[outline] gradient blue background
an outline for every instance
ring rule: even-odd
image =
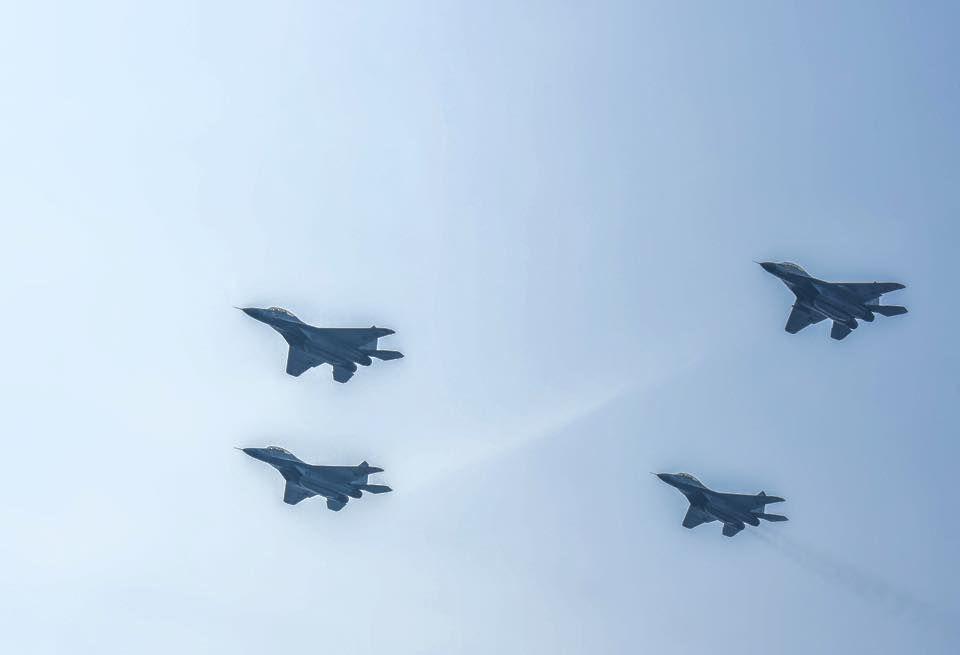
[[[960,401],[957,292],[960,11],[955,3],[169,2],[9,3],[0,8],[0,165],[3,469],[0,479],[0,650],[11,653],[696,653],[956,653],[960,611],[955,477]],[[792,296],[752,261],[793,259],[827,280],[902,280],[909,288],[888,298],[912,313],[868,325],[838,344],[821,324],[792,337],[783,331]],[[230,306],[283,304],[316,325],[386,325],[399,331],[384,343],[408,354],[337,386],[326,368],[288,378],[283,340]],[[395,494],[367,498],[334,515],[319,502],[283,506],[280,476],[230,447],[281,443],[308,461],[381,465]],[[684,500],[647,472],[689,470],[715,489],[782,494],[790,521],[724,539],[716,524],[683,530]]]

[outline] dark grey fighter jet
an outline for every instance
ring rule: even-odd
[[[833,283],[814,278],[798,265],[790,262],[761,262],[761,266],[768,272],[781,279],[797,297],[785,328],[788,333],[794,334],[806,327],[828,318],[833,321],[831,337],[838,340],[845,338],[852,330],[858,327],[857,319],[872,323],[875,314],[894,316],[906,313],[907,309],[901,306],[881,305],[880,298],[883,294],[905,288],[901,283]]]
[[[718,521],[723,523],[722,533],[729,538],[743,530],[746,524],[754,526],[759,525],[759,519],[776,522],[789,520],[785,516],[764,513],[765,505],[785,501],[782,497],[768,496],[762,491],[756,495],[721,493],[708,489],[698,480],[688,473],[660,473],[655,475],[664,482],[676,488],[686,497],[690,504],[682,523],[685,528],[693,528],[703,523]]]
[[[383,469],[369,466],[365,460],[359,466],[324,466],[307,464],[285,449],[275,446],[270,446],[265,448],[243,448],[242,451],[254,458],[266,462],[278,470],[286,481],[284,496],[284,503],[294,505],[305,499],[318,495],[324,496],[327,500],[327,506],[330,510],[338,511],[344,507],[350,498],[360,498],[363,491],[378,494],[393,491],[389,486],[368,484],[368,475],[384,471]]]
[[[374,326],[367,328],[319,328],[306,324],[288,310],[277,307],[265,308],[240,308],[248,315],[269,325],[283,336],[289,345],[286,373],[297,377],[310,368],[326,363],[332,365],[334,381],[346,383],[357,370],[357,365],[370,366],[372,359],[390,360],[402,358],[403,354],[397,351],[377,349],[378,339],[393,334],[393,330]]]

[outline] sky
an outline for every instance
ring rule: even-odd
[[[0,4],[0,289],[6,309],[0,332],[4,463],[0,484],[0,651],[28,654],[339,652],[413,654],[956,652],[960,641],[954,470],[960,414],[956,254],[960,230],[960,98],[956,3],[812,2],[45,2]],[[828,281],[900,281],[908,286],[885,300],[911,312],[864,326],[841,343],[822,324],[790,336],[783,330],[793,296],[753,261],[792,260]],[[283,372],[287,348],[279,336],[232,307],[284,305],[312,325],[393,327],[383,346],[405,352],[404,360],[376,363],[340,386],[323,366],[294,379]],[[320,499],[284,506],[280,475],[232,447],[280,444],[310,463],[379,465],[394,494],[366,497],[333,514]],[[648,473],[689,471],[717,490],[780,495],[789,520],[723,538],[716,523],[684,530],[685,499]]]

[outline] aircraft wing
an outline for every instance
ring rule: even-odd
[[[812,312],[800,305],[794,305],[784,329],[790,334],[794,334],[808,326],[824,320],[824,316]]]
[[[305,499],[317,495],[295,483],[288,481],[285,487],[284,498],[284,502],[291,505],[295,505]]]
[[[905,288],[905,285],[898,283],[884,283],[874,282],[872,283],[839,283],[839,285],[854,293],[862,302],[874,300],[887,293]]]
[[[688,510],[682,522],[683,527],[691,529],[700,525],[706,523],[716,520],[714,517],[700,509],[691,505]]]
[[[322,363],[318,361],[303,351],[295,348],[291,346],[288,353],[286,372],[292,376],[298,376],[307,370]]]

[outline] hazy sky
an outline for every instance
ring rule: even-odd
[[[0,651],[21,654],[345,652],[395,654],[787,653],[956,653],[960,644],[955,470],[960,409],[956,256],[960,242],[960,95],[957,3],[812,2],[167,2],[10,2],[0,7],[0,290],[7,311],[0,327],[5,464],[0,481]],[[834,342],[823,324],[791,337],[782,330],[793,297],[752,261],[792,259],[826,280],[898,280],[909,286],[886,300],[911,309]],[[395,328],[384,344],[408,356],[363,370],[346,386],[333,383],[328,366],[289,378],[283,339],[231,307],[282,304],[313,324]],[[380,465],[395,493],[354,502],[337,515],[316,500],[286,507],[279,474],[231,447],[282,444],[312,463]],[[689,470],[721,491],[777,493],[790,520],[725,539],[716,524],[683,529],[684,498],[647,472]]]

